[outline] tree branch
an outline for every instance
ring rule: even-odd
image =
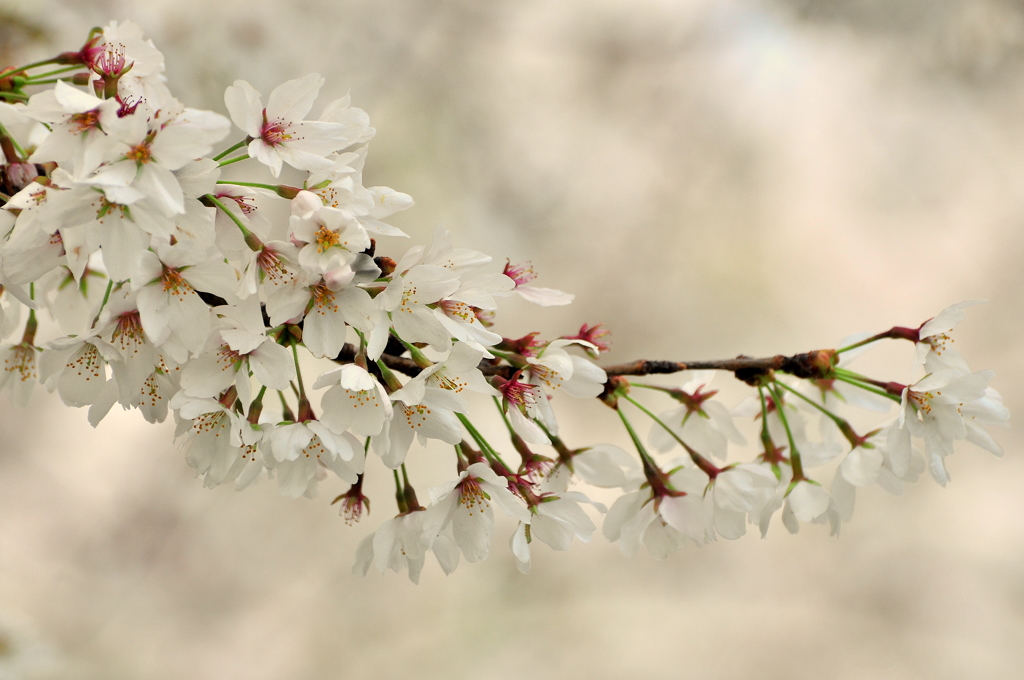
[[[740,380],[755,386],[762,377],[773,371],[785,372],[804,379],[824,378],[833,366],[834,350],[817,350],[791,356],[779,355],[761,358],[741,356],[732,359],[684,362],[657,360],[639,360],[603,368],[609,377],[620,376],[638,376],[675,373],[690,370],[722,370],[731,372]],[[390,369],[414,377],[422,370],[411,359],[384,352],[379,359]],[[484,376],[500,376],[510,380],[516,369],[506,364],[495,363],[491,360],[482,360],[479,367]],[[334,361],[341,363],[350,363],[354,360],[356,349],[352,344],[346,343]]]

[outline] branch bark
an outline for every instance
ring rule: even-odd
[[[817,350],[791,356],[781,355],[759,358],[741,356],[731,359],[682,362],[659,360],[641,360],[604,367],[605,372],[609,377],[620,376],[638,376],[676,373],[688,370],[722,370],[732,372],[738,379],[756,386],[760,378],[775,370],[806,379],[824,377],[832,367],[832,360],[835,354],[835,350]],[[381,355],[381,361],[390,369],[414,377],[422,370],[410,359],[385,353]],[[483,360],[479,367],[484,376],[500,376],[509,380],[516,370],[513,366]],[[334,361],[348,364],[354,360],[356,348],[347,342]]]

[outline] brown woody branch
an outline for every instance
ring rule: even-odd
[[[773,371],[785,372],[804,379],[825,377],[832,367],[835,350],[818,350],[791,356],[780,355],[762,358],[740,356],[733,359],[685,362],[654,360],[642,360],[605,367],[607,376],[638,376],[676,373],[688,370],[722,370],[732,372],[738,379],[753,385]],[[379,358],[388,368],[410,376],[417,376],[422,369],[410,359],[385,353]],[[483,374],[489,376],[499,376],[509,379],[516,369],[511,366],[484,360],[479,367]],[[355,359],[356,348],[347,342],[334,360],[339,363],[350,363]]]

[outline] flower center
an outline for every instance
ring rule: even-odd
[[[72,114],[69,121],[76,134],[83,134],[91,130],[99,128],[99,111],[95,109],[82,113]]]
[[[19,380],[23,382],[36,380],[37,376],[36,373],[35,350],[31,344],[27,343],[22,343],[11,348],[11,352],[4,360],[4,370],[11,373],[16,373],[20,374]]]
[[[335,301],[335,295],[324,283],[320,283],[311,288],[313,302],[315,310],[320,314],[324,314],[328,311],[333,312],[337,312],[339,308]]]
[[[286,122],[280,119],[276,119],[268,121],[266,117],[266,108],[263,112],[264,122],[260,132],[260,138],[269,146],[276,146],[291,138],[287,131],[289,126]]]
[[[460,484],[459,495],[460,493],[459,501],[471,516],[476,512],[483,512],[489,505],[489,496],[484,492],[476,478],[468,475]]]
[[[180,301],[184,299],[193,289],[188,282],[183,279],[179,270],[165,267],[162,279],[163,285],[163,290],[176,297]]]
[[[332,247],[339,245],[340,241],[340,234],[327,228],[326,226],[321,226],[316,233],[314,238],[317,245],[317,251],[322,254]]]
[[[145,342],[140,313],[136,310],[122,314],[119,316],[111,337],[111,344],[118,340],[122,350],[127,351],[131,345],[133,348],[132,353],[137,355],[139,346]]]

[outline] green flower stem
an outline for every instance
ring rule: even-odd
[[[673,391],[672,388],[663,387],[663,386],[652,385],[630,381],[629,384],[632,387],[637,387],[666,393],[670,393]]]
[[[278,392],[282,407],[282,421],[295,422],[295,417],[288,404],[285,395],[283,391],[279,390],[276,392]]]
[[[248,240],[251,232],[247,226],[243,224],[239,216],[233,213],[216,197],[212,194],[207,194],[206,199],[211,203],[219,208],[221,212],[225,214],[232,222],[242,230],[242,235]]]
[[[407,470],[405,463],[401,463],[402,476],[404,481],[403,488],[403,495],[409,511],[424,509],[419,505],[415,491],[410,482]]]
[[[771,393],[776,405],[776,411],[785,429],[790,449],[790,462],[793,473],[793,481],[796,482],[805,479],[803,472],[801,458],[795,443],[789,423],[784,411],[784,406],[781,394],[770,384],[767,388]]]
[[[262,412],[264,396],[267,390],[267,386],[263,385],[260,390],[257,396],[251,403],[249,407],[249,412],[247,420],[251,425],[256,425]]]
[[[764,389],[762,386],[758,386],[758,390],[761,407],[762,422],[761,435],[762,443],[766,451],[774,448],[774,444],[771,438],[767,422],[767,403],[764,394]]]
[[[26,155],[23,148],[19,145],[17,141],[6,129],[1,123],[0,126],[0,137],[3,137],[9,140],[19,156],[19,160],[26,158]],[[8,163],[12,162],[12,160],[8,158]]]
[[[817,409],[822,413],[833,421],[853,448],[860,446],[871,448],[871,444],[866,444],[856,433],[848,421],[840,417],[792,387],[782,382],[777,382],[776,385],[781,387],[798,397]]]
[[[514,429],[506,413],[502,407],[501,402],[497,397],[492,396],[492,399],[510,434],[514,436],[517,434]]]
[[[37,74],[27,77],[26,84],[39,84],[38,79],[50,77],[71,71],[85,69],[84,65],[79,64],[75,65],[67,66],[43,73]]]
[[[0,98],[9,99],[21,102],[28,102],[29,96],[25,94],[14,92],[0,91]]]
[[[13,72],[19,72],[38,67],[48,65],[60,63],[60,57],[58,56],[26,65],[13,70]]]
[[[256,188],[260,188],[272,191],[276,193],[280,190],[280,185],[274,185],[259,183],[248,182],[228,180],[219,180],[215,183],[219,184],[239,186]]]
[[[245,146],[250,142],[252,138],[247,137],[247,138],[237,143],[220,153],[213,157],[212,160],[219,161],[231,153]]]
[[[403,486],[400,479],[398,469],[393,470],[396,492],[396,500],[400,514],[405,514],[409,512],[408,505],[406,501]]]
[[[299,359],[297,351],[297,343],[293,342],[291,346],[298,385],[298,395],[300,402],[306,399],[305,391],[299,363]]]
[[[251,157],[247,154],[246,154],[224,161],[220,162],[218,167],[223,167],[235,163],[249,159]]]
[[[841,373],[837,372],[836,379],[877,395],[887,398],[898,403],[902,403],[902,397],[891,393],[885,389],[873,386],[872,384],[866,384],[859,378],[852,375],[847,375],[845,372]]]
[[[511,472],[512,468],[505,463],[497,452],[487,441],[464,414],[460,413],[455,413],[460,421],[480,448],[483,454],[491,461],[499,463],[506,470]]]
[[[820,411],[829,418],[837,425],[842,427],[847,421],[835,414],[797,390],[786,384],[778,381],[775,386],[780,386],[789,392],[795,395]]]
[[[95,328],[102,312],[109,300],[112,291],[113,283],[113,279],[108,279],[108,283],[106,289],[101,305],[96,314],[91,325],[91,328]]]
[[[646,470],[657,470],[657,466],[653,459],[646,450],[642,442],[629,421],[622,409],[615,409],[619,415],[636,448]]]
[[[426,368],[432,366],[434,362],[430,361],[423,353],[420,349],[402,339],[393,328],[390,331],[391,335],[397,339],[410,353],[411,357],[416,364],[422,368]]]
[[[717,467],[712,464],[698,452],[683,441],[668,425],[652,412],[637,401],[627,394],[623,394],[624,398],[643,412],[667,432],[686,450],[694,464],[707,473],[713,478],[719,471]]]
[[[402,384],[395,375],[382,361],[378,359],[375,362],[380,371],[389,392],[395,392],[402,388]]]

